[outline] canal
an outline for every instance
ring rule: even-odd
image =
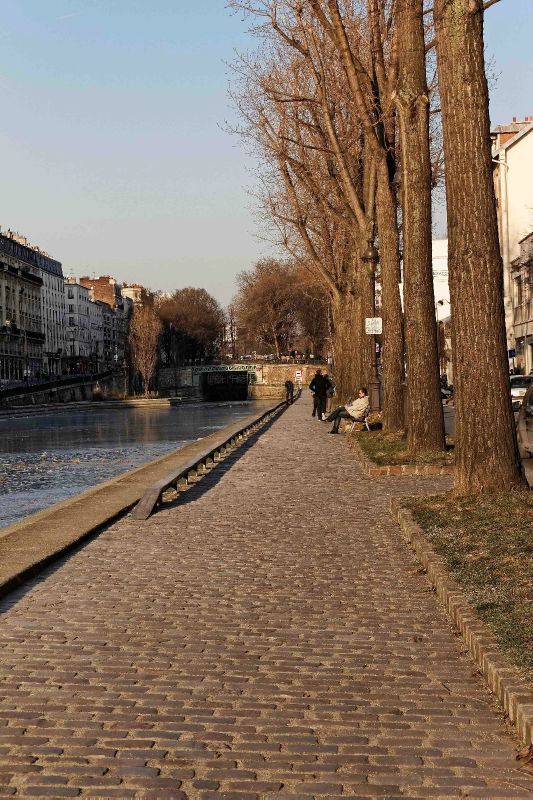
[[[21,519],[141,464],[205,436],[269,404],[264,402],[234,402],[148,408],[93,409],[57,412],[44,415],[0,419],[0,529]]]

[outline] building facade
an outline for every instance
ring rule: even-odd
[[[511,262],[511,275],[513,290],[513,328],[515,347],[515,358],[516,368],[523,374],[533,374],[533,231],[519,241],[519,256]]]
[[[40,376],[43,369],[43,349],[45,337],[43,330],[41,295],[43,284],[40,265],[47,257],[18,241],[15,234],[9,231],[5,234],[0,234],[0,381],[18,381]]]
[[[73,277],[67,277],[64,286],[66,309],[66,335],[67,345],[66,362],[67,372],[73,374],[87,373],[91,371],[91,355],[92,351],[89,290],[83,286]]]
[[[111,366],[122,366],[127,358],[127,344],[129,321],[132,311],[134,299],[127,295],[123,295],[122,288],[113,276],[92,277],[82,276],[79,283],[90,291],[90,299],[95,302],[100,302],[108,306],[109,311],[104,313],[104,353],[106,362]],[[142,288],[136,284],[133,287],[133,297],[137,296],[137,287],[139,290],[139,298]]]
[[[66,310],[64,283],[61,264],[55,262],[58,266],[53,270],[43,267],[41,269],[41,276],[43,280],[41,295],[41,312],[43,323],[43,330],[45,337],[43,355],[43,364],[44,372],[50,375],[60,375],[62,371],[62,361],[66,354],[67,345],[65,320]]]
[[[121,288],[122,296],[128,298],[132,301],[133,305],[141,305],[143,301],[143,295],[144,287],[141,285],[136,283],[130,284],[124,283]]]
[[[142,301],[143,287],[138,284],[126,285],[124,296],[118,282],[111,276],[73,278],[64,278],[61,264],[39,248],[31,245],[26,238],[12,230],[0,234],[0,386],[7,383],[53,377],[63,374],[92,373],[125,365],[128,358],[128,341],[129,323],[134,304]]]
[[[515,264],[521,259],[521,243],[525,241],[533,229],[533,117],[528,117],[523,121],[498,126],[492,131],[494,179],[498,218],[500,244],[503,266],[505,317],[509,362],[510,370],[524,370],[524,360],[517,351],[525,344],[517,339],[522,339],[523,328],[515,329],[516,303],[520,296],[516,292]]]
[[[99,301],[93,301],[89,300],[89,318],[91,343],[90,364],[91,372],[98,372],[106,368],[104,348],[104,310],[107,306]]]

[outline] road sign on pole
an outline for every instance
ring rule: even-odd
[[[382,333],[382,317],[374,317],[372,318],[365,318],[365,333],[372,335],[378,335]]]

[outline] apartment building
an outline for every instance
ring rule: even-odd
[[[91,355],[92,351],[89,289],[82,285],[73,277],[67,277],[64,282],[64,288],[66,308],[66,332],[67,348],[66,357],[67,371],[71,373],[84,373],[90,371]]]
[[[514,359],[517,369],[524,374],[533,374],[533,231],[519,241],[519,256],[511,262],[511,276],[513,291],[513,327],[515,347],[515,354]]]
[[[91,348],[90,362],[92,372],[97,372],[106,369],[104,343],[104,312],[108,307],[103,303],[99,301],[89,301],[89,320],[90,326]]]
[[[529,329],[524,321],[524,315],[529,315],[529,309],[530,284],[524,277],[528,269],[524,259],[529,251],[528,238],[533,231],[533,117],[527,117],[522,122],[514,118],[512,123],[497,126],[492,132],[494,179],[498,218],[500,243],[503,266],[505,316],[509,365],[512,371],[522,371],[532,368],[529,348],[533,345],[533,330]]]
[[[112,365],[122,365],[126,359],[128,327],[133,305],[133,301],[131,297],[123,295],[121,284],[113,276],[104,276],[96,277],[82,276],[79,283],[89,290],[91,301],[107,304],[109,311],[104,311],[104,348],[105,360]]]
[[[65,317],[66,313],[66,307],[64,287],[64,281],[61,264],[55,262],[58,266],[53,269],[41,268],[41,276],[43,280],[41,295],[41,314],[43,322],[43,330],[45,337],[43,355],[43,361],[44,371],[52,375],[60,375],[62,370],[62,360],[66,352],[67,347]]]
[[[11,231],[0,234],[0,381],[7,381],[28,379],[40,375],[43,369],[43,349],[45,338],[43,327],[41,297],[43,282],[39,261],[47,257],[41,256],[38,260],[38,253],[17,240]]]

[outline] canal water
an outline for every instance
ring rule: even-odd
[[[237,402],[187,405],[181,407],[101,409],[95,408],[23,417],[0,419],[0,529],[17,521],[28,515],[81,492],[101,482],[207,435],[263,407],[269,403]]]

